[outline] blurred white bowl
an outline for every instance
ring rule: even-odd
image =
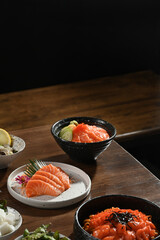
[[[0,169],[2,169],[7,168],[12,161],[24,150],[25,146],[25,141],[19,137],[12,135],[11,134],[12,142],[12,146],[13,148],[16,152],[10,155],[0,155]]]
[[[16,220],[17,218],[16,223],[14,226],[15,227],[14,231],[11,232],[5,235],[1,236],[0,235],[0,240],[9,240],[14,233],[19,229],[22,223],[22,217],[20,213],[16,210],[10,207],[7,207],[9,213],[12,213],[16,215]]]

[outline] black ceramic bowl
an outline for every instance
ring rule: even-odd
[[[149,201],[144,199],[132,196],[122,195],[105,195],[107,196],[103,196],[95,198],[94,198],[82,204],[78,209],[75,214],[74,225],[74,232],[75,240],[94,240],[98,239],[92,236],[82,228],[83,224],[83,221],[89,217],[89,215],[105,210],[106,208],[117,207],[125,209],[130,209],[135,210],[137,209],[147,215],[151,215],[152,217],[152,221],[156,226],[159,231],[160,229],[160,208],[156,205]],[[160,239],[160,235],[154,239],[154,240],[158,240]]]
[[[58,144],[70,157],[72,159],[85,162],[91,161],[96,159],[110,144],[112,140],[115,136],[116,135],[116,131],[115,127],[111,124],[103,120],[91,117],[74,117],[70,118],[67,118],[59,121],[52,125],[51,130],[51,132],[53,136]],[[104,141],[97,142],[91,143],[85,143],[73,142],[64,140],[59,137],[59,133],[62,128],[68,125],[72,120],[76,120],[79,123],[83,123],[91,125],[95,125],[99,127],[104,128],[108,133],[110,137],[110,138]]]

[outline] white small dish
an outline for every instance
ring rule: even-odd
[[[52,162],[48,162],[45,164],[52,164],[56,166],[61,168],[62,170],[66,172],[73,181],[70,188],[62,193],[62,194],[56,197],[46,195],[35,197],[29,198],[22,195],[19,188],[19,184],[15,181],[15,179],[18,175],[22,175],[25,169],[26,169],[26,165],[20,167],[12,172],[9,176],[7,182],[7,187],[10,194],[16,199],[21,202],[30,206],[41,208],[49,208],[47,209],[55,208],[59,208],[71,205],[76,203],[80,201],[86,197],[89,193],[91,188],[91,182],[90,178],[85,172],[78,168],[74,166],[62,163]]]
[[[7,168],[14,159],[24,150],[25,146],[25,141],[19,137],[12,135],[11,136],[13,144],[12,146],[13,148],[16,152],[10,155],[0,155],[0,169],[2,169]]]
[[[65,237],[69,240],[71,240],[69,238],[61,234],[59,234],[60,239],[61,238]],[[15,239],[16,240],[21,240],[23,236],[23,235],[20,236]]]
[[[16,215],[16,220],[17,218],[16,223],[14,227],[15,227],[15,230],[5,235],[1,236],[0,235],[0,240],[9,240],[14,233],[19,229],[22,223],[22,217],[20,213],[16,210],[10,207],[7,207],[8,211],[8,212],[12,213]]]

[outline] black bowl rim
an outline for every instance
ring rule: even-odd
[[[93,117],[89,117],[83,116],[81,117],[72,117],[66,118],[59,120],[52,125],[51,128],[51,132],[54,137],[65,143],[70,143],[72,145],[88,145],[93,144],[91,145],[96,145],[100,143],[104,143],[104,144],[108,142],[109,142],[114,139],[117,133],[116,129],[111,123],[99,118]],[[111,126],[114,130],[114,134],[112,136],[107,139],[103,141],[96,142],[90,143],[85,143],[75,142],[69,141],[62,139],[57,135],[55,133],[53,130],[54,127],[61,122],[70,121],[75,120],[82,119],[84,118],[85,120],[85,118],[89,120],[98,121],[102,121],[102,126],[104,123]],[[96,126],[96,123],[95,124]]]
[[[86,234],[89,238],[91,236],[88,232],[83,229],[78,219],[78,214],[81,208],[86,204],[92,201],[100,198],[111,197],[124,197],[140,200],[150,204],[155,207],[160,208],[159,206],[152,202],[144,198],[142,198],[135,196],[123,194],[113,194],[109,195],[104,195],[95,197],[88,200],[81,204],[78,208],[75,213],[75,220],[78,225],[79,226],[81,230],[85,232],[85,236]],[[157,236],[157,237],[152,240],[156,240],[156,239],[158,240],[160,235]],[[96,240],[98,238],[96,238],[92,236],[92,238]]]

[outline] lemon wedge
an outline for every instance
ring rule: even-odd
[[[11,138],[9,133],[5,130],[1,128],[0,129],[0,145],[9,145],[10,147],[11,143]]]

